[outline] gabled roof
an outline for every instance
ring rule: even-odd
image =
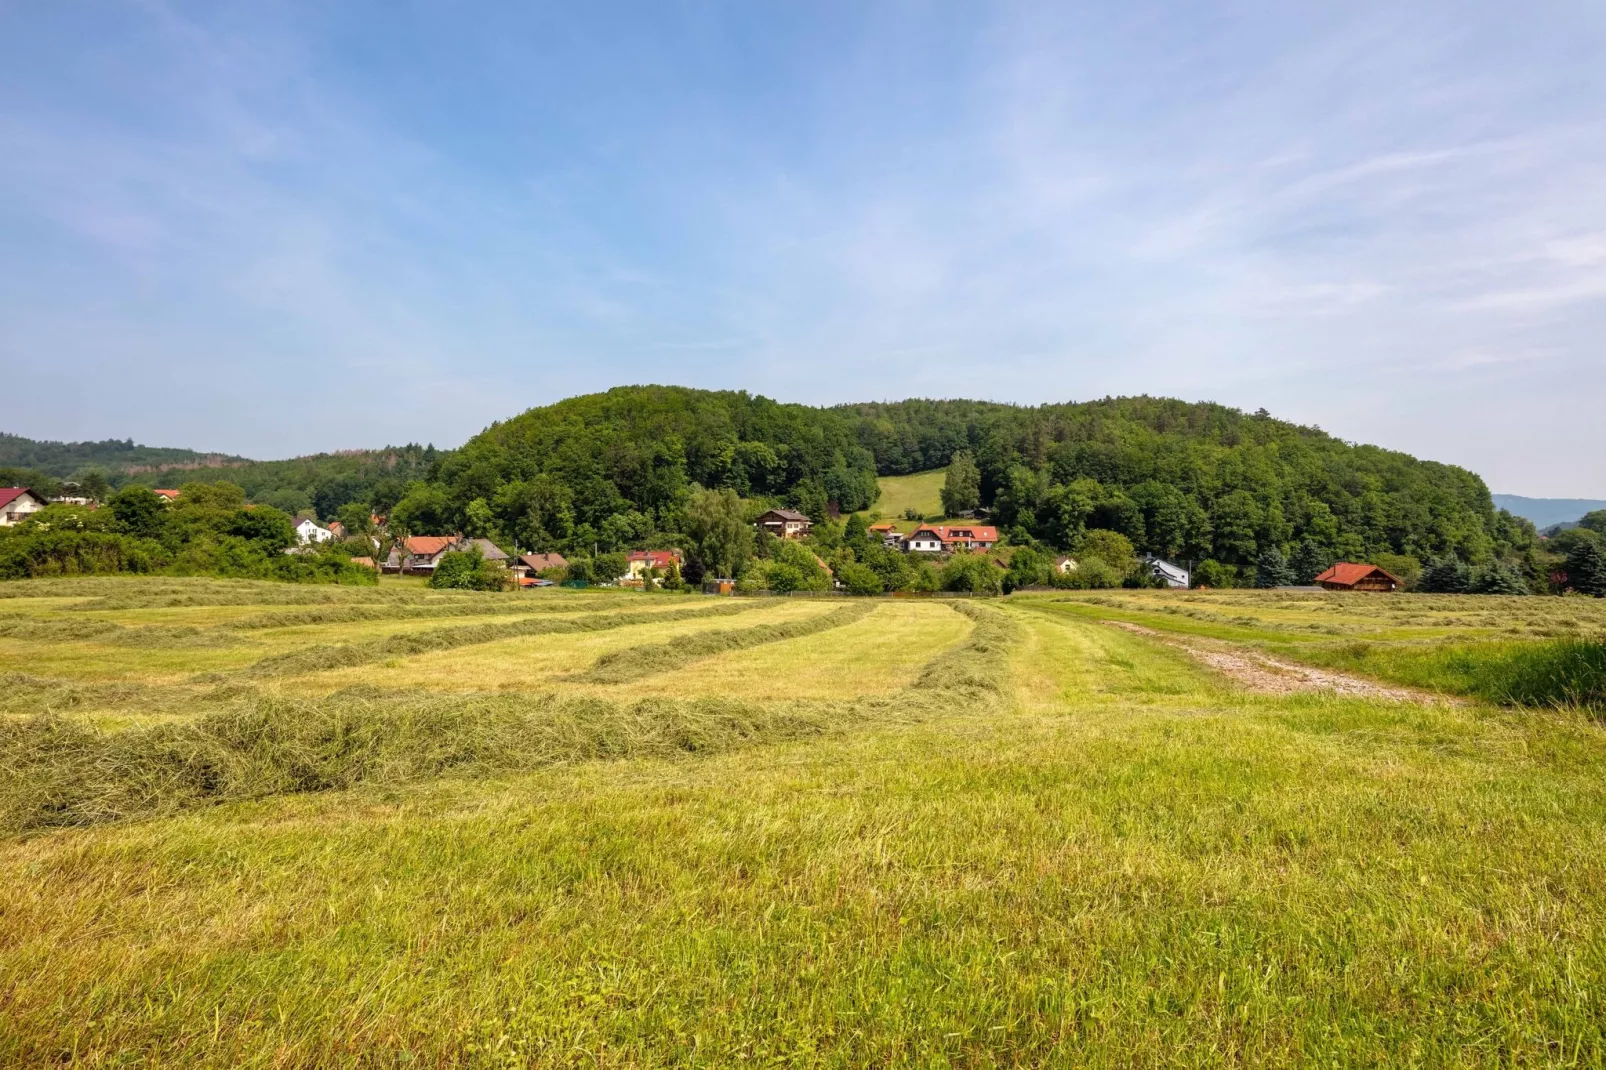
[[[762,514],[760,519],[773,515],[787,521],[810,522],[810,518],[805,514],[794,510],[784,509],[771,509]]]
[[[976,525],[946,525],[922,526],[906,537],[912,539],[920,533],[930,533],[945,543],[954,541],[969,542],[989,542],[996,543],[998,539],[996,527]]]
[[[880,522],[875,524],[871,524],[867,526],[867,530],[880,533],[886,533],[895,530],[895,525],[890,522]]]
[[[325,530],[316,520],[309,517],[296,522],[294,526],[299,529],[309,524],[316,529]]]
[[[1363,579],[1374,574],[1380,575],[1398,584],[1399,579],[1377,566],[1363,563],[1339,562],[1316,577],[1315,582],[1320,583],[1330,582],[1345,586],[1351,586]]]
[[[420,556],[434,556],[450,548],[455,541],[455,537],[449,536],[410,536],[404,540],[404,545],[408,553]]]
[[[639,550],[629,552],[626,559],[631,562],[642,561],[650,563],[654,567],[666,567],[670,562],[679,563],[681,555],[679,550]]]
[[[528,553],[519,556],[518,561],[522,564],[535,571],[539,571],[551,568],[564,568],[568,566],[568,561],[559,553]]]
[[[1145,559],[1154,572],[1161,574],[1171,580],[1186,584],[1190,578],[1189,572],[1180,566],[1156,557],[1150,557]]]
[[[8,505],[23,495],[28,495],[43,503],[43,499],[37,494],[25,487],[11,487],[7,488],[0,488],[0,508]]]
[[[153,493],[164,498],[171,500],[176,499],[180,496],[180,492],[175,489],[153,489]]]
[[[506,561],[509,556],[490,540],[483,538],[475,538],[466,540],[460,540],[462,544],[460,548],[465,550],[471,545],[479,549],[483,559],[490,561]]]

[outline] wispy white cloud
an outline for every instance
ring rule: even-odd
[[[667,10],[618,22],[601,12],[494,12],[472,20],[427,7],[180,6],[148,0],[86,19],[62,6],[0,11],[0,229],[0,355],[9,380],[54,389],[72,366],[80,405],[17,429],[53,435],[122,434],[264,454],[419,437],[448,444],[526,404],[642,378],[755,389],[807,401],[961,393],[1025,401],[1137,391],[1214,397],[1473,467],[1511,491],[1606,494],[1598,466],[1548,450],[1532,427],[1467,419],[1482,406],[1584,421],[1606,401],[1595,341],[1606,324],[1606,31],[1593,13],[1559,4],[1524,13],[1484,3],[1208,9],[1176,4],[1028,4],[992,9],[829,4],[799,16],[752,10],[688,21]],[[146,395],[178,388],[189,402],[176,413]]]

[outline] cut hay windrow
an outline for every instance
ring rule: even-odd
[[[609,600],[598,598],[559,598],[549,601],[533,602],[526,596],[514,595],[494,601],[453,602],[395,605],[339,605],[269,612],[229,622],[226,627],[236,630],[253,630],[329,624],[369,622],[373,621],[551,613],[578,613],[599,608]]]
[[[610,630],[626,626],[735,615],[758,607],[756,603],[724,603],[713,606],[700,606],[668,611],[595,613],[569,618],[533,618],[504,623],[485,623],[390,636],[370,641],[345,644],[321,644],[266,657],[241,671],[241,675],[252,677],[283,677],[362,665],[394,657],[404,657],[534,635]]]
[[[51,716],[0,724],[0,831],[85,825],[134,816],[168,813],[200,805],[285,794],[349,788],[362,783],[399,784],[449,774],[488,775],[518,772],[574,761],[718,752],[757,742],[818,735],[852,714],[846,707],[822,703],[767,707],[713,698],[697,700],[645,699],[628,705],[581,697],[483,695],[445,699],[341,693],[316,701],[263,696],[190,722],[114,732]]]
[[[95,619],[47,619],[23,617],[0,618],[0,638],[37,642],[95,642],[138,647],[220,647],[238,645],[250,641],[223,631],[184,625],[167,626],[161,625],[131,626]]]
[[[579,683],[624,683],[679,669],[698,660],[720,654],[814,635],[855,623],[865,618],[876,608],[873,604],[853,603],[815,617],[775,624],[761,624],[746,628],[707,631],[676,638],[662,643],[644,644],[602,654],[587,672],[566,678]]]
[[[582,696],[499,694],[443,696],[357,687],[312,700],[223,688],[210,693],[222,706],[192,721],[110,731],[50,714],[0,722],[0,832],[75,826],[281,794],[339,789],[366,783],[400,784],[443,775],[497,775],[586,760],[709,754],[762,743],[816,736],[857,726],[916,721],[941,714],[963,698],[966,708],[1007,701],[1002,681],[1018,626],[998,610],[957,603],[953,608],[978,622],[966,641],[933,659],[914,687],[870,700],[757,704],[714,698],[683,700],[651,698],[625,704]],[[740,612],[742,603],[715,612]]]
[[[911,688],[917,691],[938,691],[967,694],[977,698],[1003,699],[1010,691],[1008,656],[1010,648],[1020,639],[1021,627],[1015,620],[999,610],[969,602],[949,602],[951,609],[973,619],[975,626],[967,640],[931,660]]]

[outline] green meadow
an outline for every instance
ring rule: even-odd
[[[931,520],[939,520],[944,514],[941,496],[947,473],[946,467],[900,476],[882,476],[877,479],[879,493],[874,508],[884,518],[895,522],[902,521],[906,510],[911,509]]]
[[[617,591],[439,592],[404,583],[325,589],[243,581],[113,578],[0,584],[0,1066],[412,1067],[485,1066],[1597,1066],[1606,1063],[1606,744],[1597,674],[1606,603],[1592,599],[1111,591],[975,599],[730,599]],[[1342,673],[1389,687],[1384,698],[1311,687],[1263,694],[1221,668],[1224,657]]]

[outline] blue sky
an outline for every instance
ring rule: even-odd
[[[638,381],[740,389],[811,403],[959,395],[1030,403],[1143,392],[1224,402],[1475,469],[1499,492],[1606,498],[1606,7],[1597,2],[1351,4],[1043,3],[512,4],[0,0],[0,363],[13,401],[0,428],[40,438],[121,437],[266,457],[415,440],[453,446],[492,421],[565,396]]]

